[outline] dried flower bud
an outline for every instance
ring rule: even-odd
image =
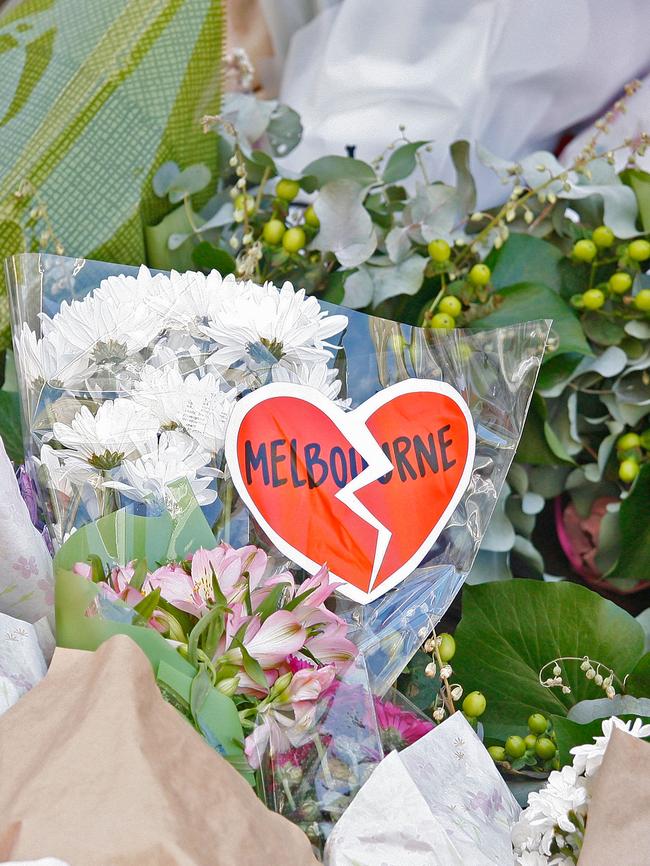
[[[585,674],[587,679],[591,680],[595,678],[595,671],[593,668],[589,667],[586,672]]]
[[[441,707],[437,707],[433,712],[433,719],[437,722],[444,720],[445,716],[445,710]]]
[[[565,685],[562,686],[562,691],[564,694],[568,694],[571,693],[571,689],[569,686]]]
[[[553,668],[553,673],[555,676],[559,676],[561,674],[561,670],[560,666],[556,663]]]
[[[452,667],[446,664],[441,667],[440,674],[441,679],[446,680],[450,677],[453,672]]]
[[[229,241],[229,245],[233,250],[237,250],[239,247],[239,240],[234,236],[232,237],[231,237]]]
[[[603,679],[602,675],[598,674],[595,675],[594,681],[597,686],[601,686],[603,683]]]
[[[611,699],[614,698],[616,693],[614,688],[612,687],[614,686],[608,686],[606,689],[606,696]]]
[[[432,654],[435,649],[436,643],[434,638],[429,638],[425,643],[423,647],[424,652],[428,654]]]
[[[432,660],[425,668],[425,676],[432,678],[436,676],[437,670],[436,664]]]
[[[590,662],[588,658],[589,657],[584,657],[584,659],[579,668],[583,671],[587,671],[591,666]]]

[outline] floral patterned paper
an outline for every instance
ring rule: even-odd
[[[511,828],[521,812],[477,735],[461,713],[456,713],[413,745],[399,753],[393,752],[380,764],[336,827],[329,840],[326,855],[327,866],[475,866],[506,866],[515,862],[510,839]]]

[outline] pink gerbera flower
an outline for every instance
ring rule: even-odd
[[[374,701],[375,711],[383,748],[386,754],[394,750],[400,750],[416,742],[435,727],[433,723],[419,716],[388,701],[382,700],[376,697]]]

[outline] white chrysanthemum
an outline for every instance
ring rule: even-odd
[[[80,355],[67,341],[64,335],[58,332],[51,333],[48,338],[41,339],[24,323],[16,341],[16,346],[21,368],[30,387],[41,387],[47,383],[55,387],[73,387],[81,381],[88,365],[89,359]]]
[[[191,486],[199,505],[207,505],[215,501],[217,493],[211,486],[213,479],[209,477],[203,477],[198,474],[210,461],[210,454],[199,448],[193,440],[178,431],[165,431],[160,436],[155,448],[150,452],[134,460],[125,460],[117,472],[117,477],[105,482],[105,486],[113,488],[124,493],[134,500],[154,504],[167,504],[169,500],[169,485],[185,478]]]
[[[186,332],[196,336],[202,336],[201,328],[217,315],[223,291],[236,283],[233,276],[228,277],[224,280],[218,272],[213,271],[207,276],[200,272],[189,272],[182,274],[172,271],[169,277],[157,287],[156,293],[148,300],[153,310],[157,312],[166,328]]]
[[[79,410],[69,425],[61,422],[55,422],[53,426],[53,438],[67,449],[66,459],[78,458],[99,470],[108,470],[118,465],[126,458],[132,458],[151,451],[155,448],[160,425],[155,415],[128,399],[123,398],[112,401],[106,401],[98,409],[94,416],[85,405]]]
[[[98,365],[121,363],[150,344],[160,331],[160,319],[146,304],[135,301],[117,303],[114,299],[91,295],[82,300],[73,300],[69,303],[64,303],[52,319],[42,315],[42,329],[44,337],[50,340],[63,338],[72,348],[78,357],[85,356],[89,362]]]
[[[157,294],[169,279],[166,275],[158,274],[154,276],[146,266],[141,265],[136,276],[119,275],[106,277],[92,293],[91,297],[117,305],[122,305],[148,303],[151,297]]]
[[[222,390],[219,381],[210,372],[200,379],[194,372],[184,378],[176,366],[157,368],[148,366],[142,372],[141,379],[134,384],[133,399],[157,417],[161,427],[179,427],[186,431],[205,449],[213,453],[219,451],[223,446],[226,428],[236,397],[235,389]]]
[[[271,366],[279,362],[299,364],[327,361],[331,356],[332,346],[325,341],[346,329],[348,319],[341,315],[331,316],[321,309],[316,297],[307,297],[304,289],[297,291],[287,281],[280,290],[270,283],[260,286],[251,282],[235,284],[223,295],[218,312],[201,330],[220,347],[212,356],[212,361],[225,367],[243,361],[252,366]]]
[[[338,371],[334,368],[330,368],[325,360],[316,364],[276,365],[272,368],[271,377],[273,382],[285,382],[306,385],[315,388],[331,400],[343,407],[349,407],[350,399],[339,399],[342,383],[338,376]]]
[[[637,738],[642,738],[650,737],[650,724],[644,724],[641,719],[624,722],[617,717],[612,717],[602,722],[602,736],[595,737],[593,743],[578,746],[571,749],[573,757],[573,765],[577,772],[591,778],[597,771],[602,761],[614,728],[618,728]]]

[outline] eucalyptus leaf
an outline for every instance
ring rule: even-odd
[[[390,267],[374,267],[369,269],[373,279],[374,291],[373,303],[375,306],[390,298],[400,294],[409,295],[415,295],[422,285],[425,270],[428,260],[418,255],[412,255],[398,264]]]
[[[386,250],[390,259],[393,263],[397,264],[407,257],[411,249],[411,244],[409,238],[409,229],[404,227],[396,226],[387,234],[385,240]]]
[[[496,581],[512,580],[513,576],[509,566],[509,554],[506,552],[493,551],[481,548],[478,552],[475,559],[466,581],[467,585],[474,585]]]
[[[204,189],[210,182],[212,176],[209,167],[203,164],[195,164],[188,167],[179,174],[176,177],[171,183],[167,192],[170,202],[175,204],[183,200],[186,196],[190,196]]]
[[[614,167],[605,165],[603,160],[590,162],[590,169],[592,173],[599,172],[599,183],[581,183],[574,185],[567,191],[563,189],[557,192],[559,198],[574,200],[597,197],[603,201],[603,222],[612,229],[616,237],[625,239],[639,235],[636,223],[638,208],[636,197],[632,189],[621,182]]]
[[[425,140],[420,141],[410,142],[402,145],[393,151],[388,159],[383,172],[383,179],[385,183],[392,184],[410,176],[414,170],[416,165],[416,155],[418,150],[429,142]]]
[[[323,186],[314,204],[314,209],[320,221],[320,229],[311,245],[314,249],[333,252],[343,267],[355,267],[366,261],[375,251],[377,244],[377,235],[370,216],[363,204],[365,193],[363,188],[357,182],[347,179],[339,179],[328,183]]]
[[[643,228],[646,233],[650,232],[650,174],[639,169],[631,169],[626,171],[622,174],[622,178],[632,189],[636,197]]]
[[[454,663],[454,675],[466,690],[478,689],[487,696],[487,709],[482,717],[487,737],[503,740],[512,733],[526,733],[526,720],[532,712],[566,715],[570,707],[582,700],[598,697],[603,692],[591,681],[586,679],[577,662],[560,663],[563,678],[572,690],[567,696],[559,689],[545,688],[539,681],[540,669],[558,657],[589,657],[603,663],[622,677],[632,670],[642,655],[644,640],[643,630],[636,620],[615,604],[579,585],[567,582],[554,583],[519,579],[466,588],[463,594],[463,615],[455,634],[457,647]]]
[[[508,552],[512,547],[515,540],[515,530],[506,514],[506,504],[510,491],[508,485],[504,484],[495,506],[486,531],[482,539],[481,548],[486,551],[501,552]]]
[[[237,131],[239,144],[246,155],[249,155],[251,148],[265,133],[278,104],[276,100],[262,100],[251,94],[236,92],[232,92],[225,95],[221,112],[222,118],[233,124]]]
[[[613,320],[606,316],[596,311],[589,311],[582,317],[582,322],[585,333],[592,341],[600,345],[609,346],[617,346],[625,336],[625,331],[623,325],[618,321]]]
[[[617,694],[612,700],[607,697],[582,701],[574,705],[568,712],[567,718],[580,724],[586,724],[595,720],[610,718],[613,715],[617,716],[626,715],[650,717],[650,698],[641,699],[628,695]]]
[[[341,303],[353,309],[360,309],[366,307],[372,302],[374,289],[372,278],[369,273],[367,268],[361,267],[357,271],[350,274],[345,278],[344,284],[344,293]]]
[[[314,188],[317,189],[331,183],[346,180],[365,188],[377,182],[377,177],[375,172],[369,164],[356,159],[340,156],[327,156],[318,159],[307,165],[303,171],[303,177],[309,177],[314,179]],[[306,191],[313,191],[311,188]]]
[[[271,149],[275,156],[284,157],[294,150],[301,140],[303,129],[299,114],[295,110],[284,104],[278,104],[271,113],[266,131],[266,135]]]
[[[450,145],[450,154],[456,173],[456,187],[459,205],[459,216],[473,213],[476,206],[476,185],[470,169],[470,143],[465,140],[458,140]]]
[[[163,163],[155,174],[152,181],[153,188],[156,195],[162,198],[167,195],[172,185],[181,173],[179,166],[174,161],[167,161]]]

